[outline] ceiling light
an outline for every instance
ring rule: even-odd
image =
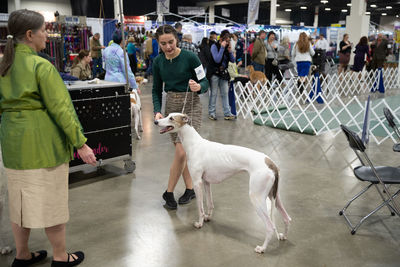
[[[305,6],[301,6],[300,9],[305,10],[308,8]]]
[[[341,12],[347,12],[349,10],[343,9],[342,8]]]
[[[370,7],[375,8],[378,6],[374,4],[371,4]]]
[[[350,3],[348,3],[347,6],[351,7],[353,5]]]
[[[386,6],[386,9],[392,9],[392,6]]]
[[[387,15],[387,13],[383,13],[380,15],[385,16]]]
[[[326,0],[321,0],[321,3],[325,4],[329,2]]]
[[[331,11],[331,8],[325,8],[325,11]]]
[[[293,10],[289,9],[285,9],[286,12],[291,12]]]
[[[280,5],[281,4],[276,4],[276,7],[279,7]]]
[[[364,14],[369,15],[372,13],[368,11]]]
[[[400,17],[398,16],[400,15],[396,15],[396,18]]]

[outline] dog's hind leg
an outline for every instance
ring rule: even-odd
[[[207,209],[207,213],[204,218],[204,219],[206,222],[211,220],[212,215],[214,207],[212,196],[211,187],[210,183],[204,180],[204,185],[206,197]]]
[[[142,120],[143,122],[142,117],[142,111],[140,107],[139,114],[139,131],[142,132],[143,132],[143,125]]]
[[[276,198],[276,207],[279,211],[282,216],[285,226],[285,230],[283,234],[284,235],[280,234],[279,239],[282,240],[286,240],[288,236],[289,227],[292,219],[291,218],[285,209],[282,202],[281,201],[280,196],[278,191]]]
[[[271,220],[268,213],[267,200],[268,195],[271,190],[274,181],[274,177],[270,174],[266,174],[265,172],[259,172],[250,176],[250,186],[249,184],[250,191],[249,193],[251,201],[255,208],[257,213],[260,217],[264,223],[266,228],[266,235],[265,240],[262,246],[257,246],[254,252],[261,253],[265,252],[267,246],[273,235],[276,230],[276,228],[274,224]]]

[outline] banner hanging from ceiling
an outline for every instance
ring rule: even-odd
[[[259,4],[260,0],[249,0],[248,9],[248,14],[247,23],[248,25],[255,24],[255,23],[258,18],[259,8]]]
[[[169,13],[170,1],[171,0],[157,0],[157,14]]]

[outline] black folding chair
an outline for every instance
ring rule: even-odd
[[[396,142],[393,146],[393,151],[398,152],[400,152],[400,132],[397,126],[394,121],[394,117],[392,113],[387,107],[383,108],[383,111],[387,121],[388,121],[389,125],[393,130],[397,138],[397,144]]]
[[[353,197],[339,213],[339,215],[343,215],[351,230],[351,234],[355,234],[357,230],[365,220],[385,206],[387,206],[392,216],[396,215],[400,217],[400,210],[398,204],[394,201],[400,192],[400,188],[393,194],[391,194],[387,185],[396,184],[400,184],[400,168],[385,166],[376,166],[375,168],[365,151],[366,147],[358,135],[345,126],[341,125],[342,130],[346,136],[350,146],[356,154],[362,165],[357,167],[353,170],[355,177],[361,181],[368,183],[367,187]],[[365,216],[354,226],[353,226],[345,212],[350,205],[354,201],[370,189],[373,185],[376,188],[383,202],[380,205]],[[379,189],[378,185],[383,186],[383,192]]]

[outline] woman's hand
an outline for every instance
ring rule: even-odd
[[[156,112],[154,119],[155,121],[163,118],[163,116],[159,111],[157,114]]]
[[[201,90],[201,85],[193,80],[191,78],[189,81],[189,86],[192,92],[196,92]]]
[[[77,149],[77,151],[80,157],[84,162],[93,166],[96,166],[97,162],[96,163],[96,158],[93,152],[93,151],[88,145],[84,144],[81,148]]]

